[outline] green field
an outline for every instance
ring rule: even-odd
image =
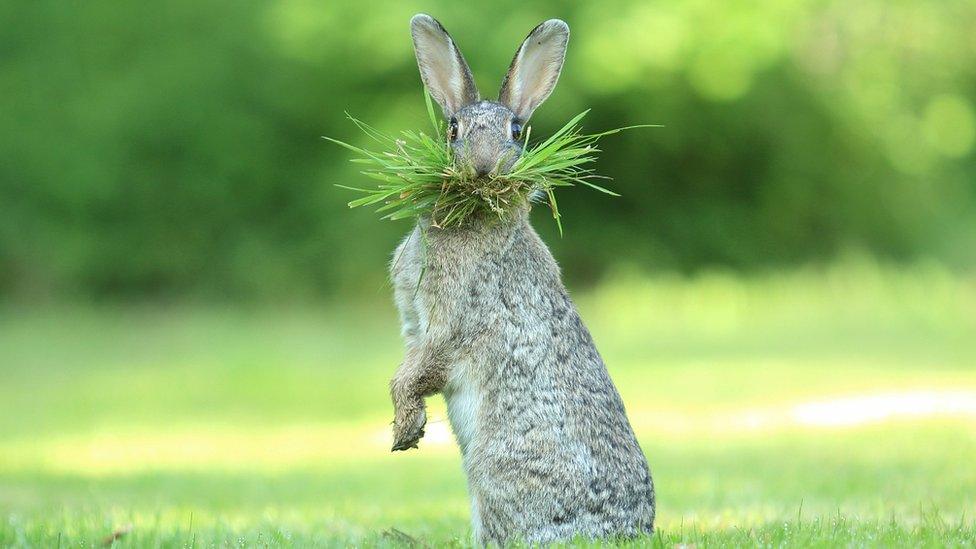
[[[469,530],[464,478],[439,398],[432,399],[428,434],[418,451],[390,455],[386,384],[400,357],[397,324],[385,290],[378,288],[375,303],[267,307],[144,306],[5,307],[0,314],[0,546],[76,547],[100,544],[117,531],[119,546],[332,545],[467,545]],[[875,546],[974,545],[976,530],[976,283],[928,264],[894,270],[854,259],[836,267],[740,277],[718,273],[689,278],[618,273],[595,290],[575,296],[622,394],[654,474],[658,496],[658,533],[636,544]]]

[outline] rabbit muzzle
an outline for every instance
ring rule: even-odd
[[[451,143],[457,165],[468,166],[479,177],[504,174],[511,170],[521,153],[521,147],[512,136],[512,123],[515,115],[508,108],[495,102],[481,101],[462,108],[454,117],[459,131],[456,139]]]

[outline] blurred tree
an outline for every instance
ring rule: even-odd
[[[574,33],[562,83],[532,122],[542,136],[585,107],[593,108],[585,123],[592,130],[641,122],[667,125],[608,138],[599,168],[625,197],[613,200],[578,188],[560,196],[568,234],[559,240],[545,211],[536,220],[573,281],[593,280],[614,263],[688,270],[716,264],[745,268],[827,258],[850,246],[897,259],[931,255],[956,266],[973,266],[976,248],[976,4],[963,0],[829,2],[810,0],[717,3],[623,0],[577,4],[503,1],[476,9],[444,0],[419,4],[396,2],[169,0],[159,3],[40,0],[0,4],[0,294],[10,296],[305,297],[377,287],[384,275],[381,263],[408,225],[379,222],[369,213],[344,209],[351,195],[331,184],[357,181],[344,152],[319,140],[321,134],[360,140],[344,110],[388,130],[423,127],[426,118],[406,23],[413,12],[427,10],[445,22],[471,63],[484,96],[492,97],[520,38],[539,20],[557,15],[569,21]]]

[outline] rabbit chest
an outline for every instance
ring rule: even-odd
[[[416,229],[405,240],[394,256],[392,274],[403,333],[408,346],[437,345],[445,361],[449,363],[450,371],[442,392],[446,402],[450,422],[463,456],[477,436],[482,399],[481,378],[485,371],[484,362],[491,360],[499,337],[497,316],[502,308],[498,295],[498,286],[503,283],[507,250],[518,236],[517,225],[461,230]]]

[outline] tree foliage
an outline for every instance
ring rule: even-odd
[[[406,225],[378,224],[369,211],[347,211],[348,194],[333,185],[354,183],[355,169],[343,151],[320,140],[321,134],[364,145],[344,111],[369,120],[388,134],[428,124],[407,28],[414,7],[398,2],[169,0],[159,3],[37,1],[0,4],[0,10],[0,295],[163,296],[242,296],[321,295],[374,287],[384,276],[381,265]],[[538,21],[558,15],[574,29],[562,82],[531,123],[541,136],[587,107],[586,133],[639,123],[664,124],[663,130],[622,133],[606,143],[597,168],[624,197],[617,199],[581,192],[560,196],[560,210],[574,221],[560,240],[550,222],[538,223],[572,280],[592,279],[616,263],[687,270],[715,265],[748,268],[828,258],[851,246],[896,259],[928,255],[961,267],[976,261],[976,41],[976,4],[962,0],[882,1],[761,0],[750,3],[652,2],[623,0],[595,3],[497,1],[491,8],[437,0],[424,6],[449,28],[472,66],[484,96],[492,97],[518,41]]]

